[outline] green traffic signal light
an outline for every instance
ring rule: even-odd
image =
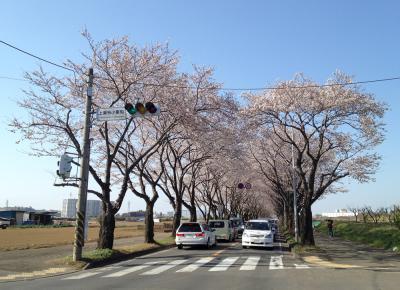
[[[137,109],[130,103],[126,103],[125,105],[125,109],[127,110],[129,114],[133,115],[137,113]]]

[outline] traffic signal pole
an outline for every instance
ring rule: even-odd
[[[86,212],[87,194],[88,184],[89,170],[90,148],[90,123],[92,102],[93,90],[93,68],[89,68],[89,76],[87,92],[85,114],[85,118],[83,140],[83,147],[81,163],[79,195],[78,199],[76,219],[75,238],[74,242],[73,257],[73,261],[78,261],[82,259],[82,249],[84,245],[84,236],[85,238],[84,229]]]

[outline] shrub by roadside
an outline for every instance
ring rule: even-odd
[[[398,252],[400,252],[400,230],[394,226],[386,223],[366,223],[346,222],[336,221],[334,224],[334,236],[340,237],[348,240],[362,243],[367,244],[374,247],[388,249]],[[324,234],[328,234],[327,223],[323,222],[315,228],[315,229]]]
[[[158,239],[155,244],[140,243],[129,246],[116,247],[115,249],[97,249],[92,251],[84,252],[82,262],[73,263],[71,255],[67,257],[63,260],[65,264],[79,268],[89,265],[94,267],[98,265],[102,265],[113,262],[132,258],[140,254],[144,254],[148,251],[150,251],[164,248],[175,244],[175,241],[173,237],[167,237],[162,239]]]

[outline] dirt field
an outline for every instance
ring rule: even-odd
[[[9,228],[5,230],[0,230],[0,251],[6,251],[24,249],[31,249],[49,247],[59,245],[64,245],[73,244],[75,227],[66,227],[64,228]],[[144,226],[143,223],[118,223],[115,232],[115,238],[128,238],[132,237],[143,236],[143,230]],[[99,232],[99,227],[91,224],[89,228],[88,241],[97,241]],[[162,231],[162,224],[155,227],[155,231]]]

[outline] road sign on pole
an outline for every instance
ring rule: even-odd
[[[124,107],[111,107],[113,108],[102,109],[98,109],[96,113],[96,120],[102,122],[106,121],[121,120],[125,120],[126,118],[126,111]]]

